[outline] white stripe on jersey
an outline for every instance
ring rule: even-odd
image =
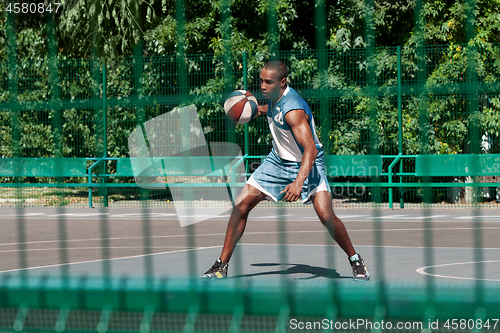
[[[314,118],[311,118],[310,120],[313,136],[314,141],[317,147],[321,148],[323,146],[319,140],[319,139],[316,133],[316,128],[314,120]]]
[[[291,132],[280,128],[276,127],[272,118],[267,116],[270,129],[274,140],[272,141],[273,147],[276,152],[282,159],[290,161],[301,162],[302,158],[302,153],[296,141]]]

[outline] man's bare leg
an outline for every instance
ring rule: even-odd
[[[227,276],[228,267],[228,263],[232,255],[237,243],[243,234],[246,224],[249,212],[261,201],[265,198],[265,195],[253,186],[246,184],[243,189],[242,193],[237,197],[228,225],[223,249],[221,255],[210,269],[201,276],[201,279],[210,280],[223,278]]]
[[[341,220],[334,214],[332,206],[332,200],[330,192],[324,191],[320,191],[311,198],[313,204],[316,212],[321,222],[327,229],[332,237],[345,252],[350,257],[356,254],[356,252],[352,244],[346,229]]]
[[[237,197],[228,225],[224,244],[220,258],[224,262],[229,262],[237,243],[243,234],[245,229],[249,212],[261,201],[267,196],[251,185],[246,184],[243,189],[242,193]]]
[[[335,240],[348,256],[351,267],[353,271],[353,276],[355,281],[367,281],[370,279],[370,275],[366,268],[364,261],[356,252],[354,248],[344,225],[340,219],[334,214],[332,206],[332,200],[330,192],[322,191],[316,194],[311,198],[315,209],[318,216],[323,225],[327,228],[331,236]]]

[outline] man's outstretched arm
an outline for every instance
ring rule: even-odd
[[[285,201],[295,201],[299,199],[302,191],[302,186],[311,171],[318,152],[314,140],[310,126],[308,117],[304,110],[299,109],[290,111],[285,116],[285,121],[290,127],[299,145],[304,148],[301,164],[296,180],[290,184],[282,191],[287,193],[283,199]]]

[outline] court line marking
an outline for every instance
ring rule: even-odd
[[[8,250],[0,250],[0,253],[22,252],[41,251],[51,251],[58,250],[56,251],[65,250],[91,250],[114,249],[145,249],[145,247],[143,246],[131,246],[119,247],[108,246],[104,247],[79,247],[57,248],[50,248],[30,249],[26,249],[20,250],[22,249]],[[166,245],[164,246],[151,246],[148,248],[157,248],[155,249],[164,248],[162,249],[169,248],[181,248],[185,250],[186,246],[170,246]]]
[[[431,219],[435,219],[441,218],[448,217],[448,215],[435,215],[433,216],[424,216],[406,217],[402,217],[401,220],[414,220]]]
[[[97,241],[101,241],[105,240],[110,241],[120,240],[143,239],[147,237],[144,236],[132,236],[128,237],[123,237],[101,238],[79,239],[67,239],[63,241],[68,242],[78,242]],[[34,241],[19,243],[0,243],[0,246],[11,246],[24,244],[25,245],[34,244],[61,243],[61,240],[43,240],[41,241]],[[163,236],[151,236],[147,238],[165,238],[181,237],[186,237],[189,235],[167,235]],[[208,236],[217,235],[217,234],[208,235]]]
[[[31,267],[14,269],[8,270],[0,270],[0,274],[3,273],[14,272],[26,270],[31,270],[35,269],[46,268],[57,267],[67,265],[72,265],[88,263],[101,262],[105,261],[129,259],[138,258],[148,256],[153,256],[172,253],[177,253],[190,251],[195,250],[202,250],[223,247],[221,246],[211,246],[209,247],[203,247],[190,249],[186,249],[174,251],[163,252],[157,253],[145,254],[130,256],[116,258],[102,259],[75,262],[56,264]]]
[[[456,279],[465,280],[486,281],[490,281],[499,282],[500,280],[500,279],[496,279],[476,278],[463,277],[455,276],[451,276],[436,274],[432,274],[424,271],[427,270],[425,269],[432,268],[449,266],[458,265],[474,264],[483,263],[496,263],[500,262],[500,260],[494,260],[492,261],[486,261],[466,262],[452,263],[436,265],[431,266],[421,267],[416,270],[416,272],[420,274],[425,275],[444,278]]]
[[[383,229],[359,229],[361,230],[350,229],[348,230],[349,234],[351,232],[361,231],[365,232],[380,231],[422,231],[431,230],[435,231],[452,230],[478,230],[476,229],[485,230],[499,230],[500,228],[500,227],[453,227],[451,228],[438,227],[434,228],[405,228]]]
[[[459,219],[465,219],[469,218],[476,219],[491,218],[496,219],[500,219],[500,216],[486,216],[480,215],[478,216],[468,216],[470,217],[464,216],[458,216],[454,218]]]
[[[371,217],[373,219],[387,219],[406,220],[411,220],[418,219],[416,220],[425,219],[430,219],[437,218],[448,217],[448,215],[441,215],[421,216],[417,216],[399,215],[389,215],[385,216],[381,216]]]
[[[387,215],[385,216],[374,216],[371,218],[378,219],[383,219],[396,217],[400,218],[398,217],[404,217],[409,215]]]
[[[74,216],[83,217],[92,216],[105,215],[109,215],[109,213],[57,213],[59,214],[55,214],[55,216]]]
[[[260,216],[254,216],[250,217],[249,215],[249,220],[250,218],[255,219],[280,219],[284,217],[291,216],[295,216],[291,214],[284,214],[282,215],[278,215]]]
[[[353,245],[357,248],[394,248],[417,249],[429,249],[429,248],[433,249],[454,250],[500,250],[500,248],[482,248],[478,249],[474,248],[454,247],[433,247],[411,246],[403,246],[381,245]],[[327,244],[276,244],[254,243],[239,243],[237,244],[252,245],[256,245],[260,246],[264,245],[283,246],[283,245],[288,246],[303,246],[330,247],[334,246],[339,248],[338,244],[325,245]]]
[[[389,223],[399,222],[403,223],[415,221],[423,221],[432,220],[433,223],[472,223],[476,222],[487,223],[499,223],[500,216],[458,216],[442,215],[420,216],[396,215],[391,215],[374,217],[373,215],[346,215],[348,216],[337,215],[341,220],[345,220],[349,222],[372,222],[380,220]],[[87,218],[96,217],[100,215],[111,221],[122,218],[128,218],[131,220],[139,220],[145,218],[156,220],[160,219],[163,221],[178,221],[177,214],[171,213],[156,213],[148,214],[134,213],[126,214],[98,213],[70,213],[62,215],[56,214],[45,215],[44,213],[30,213],[19,215],[0,215],[0,219],[7,219],[24,217],[30,220],[34,219],[41,220],[56,218],[60,217]],[[274,216],[250,216],[248,220],[258,220],[269,219],[273,222],[278,222],[277,218],[284,217],[281,221],[292,222],[319,221],[318,216],[305,216],[300,219],[290,219],[286,217],[290,215]],[[207,221],[218,221],[223,220],[227,221],[230,215],[219,215],[217,216],[188,216],[194,218],[206,218]],[[441,219],[448,218],[445,220]]]
[[[500,230],[500,227],[464,227],[442,228],[398,228],[376,229],[352,229],[348,230],[349,233],[356,232],[395,231],[429,231],[427,230],[436,231],[461,230],[475,230],[479,229],[484,230]],[[71,239],[63,240],[66,242],[76,242],[99,241],[107,240],[108,241],[116,241],[137,239],[152,238],[154,239],[169,238],[188,237],[190,235],[183,234],[181,235],[169,235],[151,236],[147,237],[143,236],[116,237],[106,238]],[[277,234],[287,233],[285,234],[315,233],[323,233],[327,232],[326,228],[321,230],[298,230],[276,231],[254,231],[256,232],[248,231],[243,234],[245,235]],[[0,246],[8,246],[36,244],[61,243],[61,240],[42,240],[38,241],[5,243],[0,243]],[[213,233],[207,234],[201,233],[197,233],[192,236],[199,237],[224,236],[227,234],[225,233]]]
[[[106,260],[109,261],[115,260],[130,259],[143,257],[185,252],[195,250],[204,250],[209,249],[222,248],[222,244],[217,246],[201,247],[197,248],[163,252],[130,256],[116,258],[102,259],[83,261],[49,265],[38,266],[32,267],[22,268],[7,270],[0,270],[0,274],[3,273],[15,272],[27,270],[31,270],[45,268],[57,267],[67,265],[72,265],[88,263],[102,262]],[[334,247],[340,247],[336,244],[329,245],[307,244],[270,244],[248,243],[240,243],[240,245],[255,245],[259,246],[266,245],[271,245],[304,246],[327,247],[325,246]],[[373,246],[359,245],[358,248],[374,248],[378,247],[387,248],[397,248],[420,249],[425,249],[425,247],[392,246]],[[475,250],[470,248],[460,248],[438,247],[431,247],[438,249],[450,249],[457,250],[455,249]],[[482,248],[482,250],[500,250],[497,248]],[[423,269],[428,268],[426,267],[422,267]],[[491,280],[494,281],[500,281],[500,280]],[[495,262],[500,262],[498,261],[492,261]]]
[[[342,216],[338,215],[336,216],[343,219],[350,218],[365,217],[370,216],[368,215],[348,215]]]

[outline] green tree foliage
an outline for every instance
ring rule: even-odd
[[[0,2],[0,61],[6,59],[7,57],[7,50],[6,21],[6,17],[3,2]]]
[[[500,42],[500,1],[496,0],[456,1],[433,0],[435,1],[425,1],[423,8],[423,16],[425,20],[425,38],[428,44],[465,44],[469,41],[469,36],[476,36],[480,41],[492,43]],[[469,20],[472,31],[468,31],[469,27],[466,20]],[[473,9],[469,8],[471,4],[475,5]]]
[[[425,1],[419,14],[423,22],[423,39],[416,30],[414,1],[374,0],[374,10],[368,11],[365,2],[352,0],[324,1],[327,33],[326,45],[332,52],[325,72],[320,71],[317,56],[307,50],[317,48],[315,14],[318,1],[266,0],[184,0],[184,17],[180,17],[174,0],[69,0],[63,2],[64,10],[58,15],[15,16],[12,26],[16,33],[17,75],[15,79],[20,88],[19,101],[26,104],[41,101],[48,104],[44,110],[23,114],[23,131],[37,133],[23,143],[26,147],[37,147],[39,141],[54,146],[49,129],[53,113],[49,106],[52,97],[47,62],[47,20],[51,20],[56,30],[59,56],[58,67],[65,58],[88,58],[95,55],[108,62],[108,96],[115,104],[109,107],[110,134],[109,145],[114,147],[113,156],[126,156],[126,136],[136,126],[138,109],[133,104],[136,98],[172,98],[160,107],[152,102],[144,108],[149,118],[185,102],[196,101],[204,128],[210,140],[221,140],[224,131],[233,131],[241,142],[243,127],[220,122],[224,115],[221,102],[229,90],[242,88],[242,52],[248,53],[249,90],[258,91],[258,70],[270,56],[269,14],[271,2],[275,5],[276,17],[275,25],[280,49],[298,51],[285,54],[291,70],[291,82],[317,110],[324,100],[313,91],[324,90],[328,93],[328,119],[317,123],[320,130],[324,125],[330,130],[322,140],[331,140],[331,154],[367,154],[372,147],[393,154],[397,146],[397,107],[394,88],[396,83],[397,58],[393,46],[402,45],[403,81],[408,85],[423,75],[424,82],[417,82],[425,91],[407,89],[403,100],[405,153],[464,153],[468,148],[471,119],[478,119],[482,134],[486,133],[494,140],[498,140],[499,109],[498,95],[491,95],[489,86],[481,85],[476,104],[469,103],[459,83],[472,77],[494,86],[499,76],[498,49],[494,44],[500,41],[500,0],[479,0],[475,1],[443,0]],[[99,129],[94,125],[100,117],[96,107],[71,105],[63,111],[65,156],[86,156],[98,150],[99,143],[95,136]],[[100,100],[102,93],[99,89],[100,66],[82,65],[83,70],[70,75],[61,70],[59,77],[62,93],[58,98],[64,101]],[[251,142],[266,148],[270,141],[264,122],[258,119],[249,126]],[[190,55],[182,65],[189,77],[188,101],[179,101],[179,52]],[[7,17],[3,1],[0,5],[0,59],[7,60]],[[0,102],[10,102],[8,63],[0,62]],[[373,32],[378,48],[373,55],[375,61],[366,61],[370,56],[366,49],[367,18],[373,14]],[[1,111],[3,147],[10,146],[11,132],[9,111]],[[422,55],[415,47],[421,45],[430,46],[443,44],[450,47]],[[140,70],[126,58],[135,54],[144,55],[146,59]],[[470,13],[474,14],[474,30],[470,32],[466,19]],[[370,131],[376,129],[376,147],[370,146]],[[369,71],[374,73],[376,84],[366,85]],[[230,10],[230,19],[222,21],[222,11]],[[37,151],[33,148],[29,154],[51,154],[49,150]],[[429,121],[425,128],[419,126],[422,115]],[[377,110],[376,120],[369,117],[373,105]],[[428,146],[422,147],[422,136],[428,139]],[[261,155],[264,149],[256,147],[254,152]],[[183,36],[178,33],[181,22],[184,28]],[[375,99],[366,93],[371,88]]]
[[[133,52],[135,46],[142,43],[146,28],[156,21],[158,12],[166,11],[167,0],[158,1],[116,0],[107,0],[103,1],[97,0],[79,0],[59,17],[57,27],[59,34],[59,45],[62,52],[69,55],[79,57],[87,57],[96,52],[99,56],[110,59],[120,56],[130,56]]]
[[[136,46],[141,46],[147,55],[162,55],[175,53],[179,44],[178,24],[183,22],[185,31],[184,50],[187,54],[221,52],[225,49],[224,40],[229,40],[231,52],[265,52],[269,46],[269,7],[272,2],[275,6],[276,20],[275,24],[281,50],[297,50],[318,48],[316,41],[315,7],[323,3],[327,26],[327,46],[336,49],[348,49],[365,46],[366,31],[370,28],[366,23],[367,15],[373,15],[373,27],[377,46],[413,45],[417,44],[415,1],[407,0],[395,1],[375,0],[373,10],[369,11],[364,1],[347,0],[339,1],[326,1],[258,0],[184,0],[184,21],[179,23],[175,0],[61,0],[63,4],[60,13],[46,16],[38,14],[20,15],[15,16],[15,25],[21,57],[43,56],[46,20],[54,18],[56,28],[60,54],[78,58],[91,56],[94,51],[101,57],[112,58],[132,55]],[[463,44],[468,42],[466,17],[473,15],[474,30],[468,35],[474,35],[482,41],[490,43],[500,42],[500,0],[433,0],[424,2],[419,17],[424,23],[423,28],[425,44]],[[6,13],[4,7],[0,12],[0,47],[5,54],[5,27]],[[227,22],[222,22],[221,13],[226,6],[232,14]],[[229,24],[228,32],[223,28],[223,24]],[[473,10],[468,9],[469,4],[474,4]]]

